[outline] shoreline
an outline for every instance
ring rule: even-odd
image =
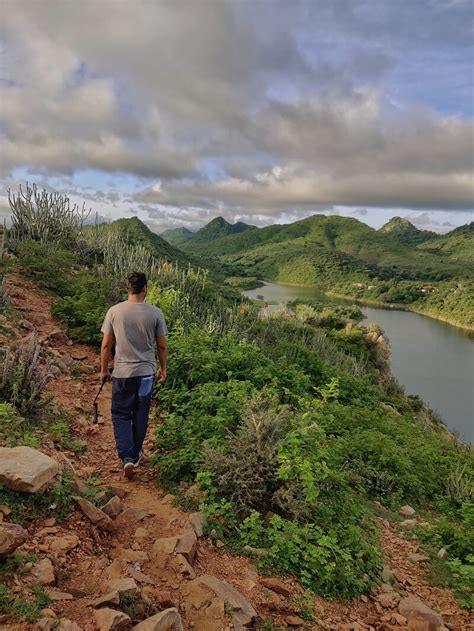
[[[290,287],[315,288],[325,295],[329,297],[353,301],[362,306],[374,307],[387,310],[396,310],[414,313],[444,322],[449,325],[463,330],[470,333],[474,333],[474,327],[451,320],[439,315],[401,305],[394,303],[383,303],[375,300],[356,298],[355,296],[328,291],[324,291],[319,285],[313,285],[299,284],[282,282],[265,278],[262,282],[286,285]]]

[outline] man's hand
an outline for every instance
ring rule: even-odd
[[[159,383],[164,383],[166,380],[167,376],[167,372],[166,368],[160,368],[158,371],[157,378]]]
[[[100,375],[100,383],[103,384],[103,383],[112,381],[112,375],[108,371],[106,372],[101,372]]]

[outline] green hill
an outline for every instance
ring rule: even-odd
[[[474,327],[474,308],[472,295],[474,268],[472,262],[461,261],[439,253],[407,245],[384,231],[378,231],[353,218],[333,216],[316,215],[291,224],[270,226],[220,238],[204,245],[191,240],[187,242],[187,251],[204,260],[217,260],[237,277],[247,276],[299,285],[318,285],[325,291],[382,304],[395,304],[446,319],[451,322]],[[454,292],[459,281],[463,292]],[[459,230],[458,238],[463,237],[465,231]],[[437,238],[426,243],[437,243]]]
[[[415,227],[409,220],[399,217],[393,217],[378,231],[383,233],[402,244],[409,246],[416,246],[429,240],[436,238],[438,235],[432,231],[422,230]]]
[[[203,247],[205,249],[207,245],[217,240],[227,236],[232,236],[256,230],[255,226],[249,225],[242,222],[231,224],[222,217],[217,217],[212,220],[193,235],[180,244],[182,249],[187,252],[192,252],[197,248]]]
[[[116,234],[120,236],[130,243],[137,244],[141,244],[147,247],[157,259],[166,259],[183,264],[187,265],[191,262],[191,258],[158,235],[150,230],[137,216],[132,218],[123,218],[107,224],[101,224],[95,228],[111,234]]]
[[[444,235],[439,235],[435,238],[427,241],[420,245],[418,249],[442,256],[446,256],[455,261],[467,261],[474,262],[474,221],[469,224],[464,225],[457,228]]]
[[[194,233],[188,229],[184,227],[179,227],[181,228],[169,229],[163,232],[160,236],[166,241],[170,244],[174,246],[179,248],[185,241],[192,237]]]

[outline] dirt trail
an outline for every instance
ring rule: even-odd
[[[90,600],[103,593],[108,578],[135,576],[134,569],[143,572],[152,583],[140,583],[143,592],[151,597],[174,602],[182,615],[184,628],[200,631],[221,631],[233,628],[232,619],[225,614],[223,602],[214,602],[212,607],[196,609],[189,581],[172,560],[165,566],[152,557],[151,550],[156,539],[175,535],[191,530],[188,515],[174,506],[171,498],[157,486],[155,470],[146,466],[139,467],[133,480],[124,479],[115,451],[110,415],[110,386],[105,387],[99,403],[100,423],[92,426],[91,404],[98,387],[98,353],[87,345],[73,344],[63,335],[56,340],[47,339],[52,332],[65,327],[51,316],[51,298],[25,279],[12,274],[7,277],[13,304],[36,329],[40,339],[57,358],[74,360],[72,373],[58,375],[48,386],[57,403],[68,413],[75,437],[87,442],[87,450],[83,453],[63,452],[81,479],[99,477],[103,488],[113,485],[122,497],[123,513],[115,520],[116,528],[111,534],[98,530],[77,510],[52,533],[40,533],[45,523],[35,523],[29,528],[32,539],[28,547],[54,559],[59,577],[56,589],[75,595],[72,600],[55,601],[50,606],[56,614],[74,621],[85,631],[96,631]],[[252,604],[263,619],[273,616],[275,629],[286,628],[285,617],[299,614],[299,599],[303,591],[292,578],[282,578],[292,593],[288,599],[266,589],[258,583],[258,574],[249,559],[232,556],[225,548],[218,548],[207,539],[200,537],[193,566],[196,575],[211,574],[234,585]],[[468,614],[459,608],[449,590],[430,587],[423,580],[421,567],[408,560],[409,554],[419,551],[415,543],[399,539],[388,522],[382,527],[387,561],[398,582],[397,587],[404,593],[418,595],[425,603],[441,612],[451,629],[474,629]],[[301,628],[338,630],[365,629],[406,629],[392,617],[395,610],[383,608],[375,598],[358,599],[347,603],[325,601],[317,596],[314,601],[314,620]],[[51,540],[71,534],[77,535],[80,543],[66,554],[51,555]],[[145,445],[146,454],[153,454],[152,429]],[[0,629],[34,629],[34,624],[2,627],[0,622]],[[50,445],[42,449],[60,459],[57,447]],[[30,332],[23,329],[22,336]]]

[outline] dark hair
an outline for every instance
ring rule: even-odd
[[[140,272],[133,272],[128,276],[127,281],[127,285],[128,293],[133,294],[140,294],[147,285],[147,279],[145,274]]]

